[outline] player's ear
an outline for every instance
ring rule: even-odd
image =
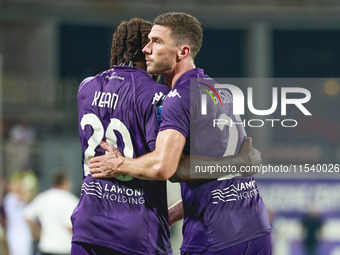
[[[181,45],[178,49],[177,56],[178,54],[178,59],[180,60],[185,58],[188,57],[191,51],[190,46],[186,45]]]

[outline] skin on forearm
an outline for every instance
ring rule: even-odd
[[[185,142],[185,137],[179,132],[172,129],[160,131],[157,137],[155,150],[136,159],[126,158],[116,152],[120,151],[105,143],[100,145],[108,152],[104,155],[90,159],[90,165],[89,166],[90,172],[94,178],[108,178],[115,177],[120,174],[127,174],[136,178],[148,180],[167,180],[174,174],[177,168],[179,160],[183,150]]]
[[[163,180],[167,178],[166,172],[170,173],[175,172],[175,167],[172,169],[168,168],[167,170],[163,169],[162,159],[160,157],[157,152],[152,152],[135,159],[128,158],[124,158],[124,160],[117,169],[118,172],[122,174],[127,174],[133,177],[146,180]]]
[[[178,166],[179,160],[185,143],[185,139],[183,135],[179,132],[175,130],[170,129],[168,130],[162,131],[158,134],[156,142],[156,146],[154,151],[138,158],[134,159],[125,158],[124,162],[118,167],[118,171],[140,179],[159,180],[166,180],[170,178],[175,172]]]
[[[182,155],[177,169],[175,174],[170,179],[170,181],[175,182],[185,181],[192,180],[205,180],[214,179],[218,178],[223,177],[229,174],[232,176],[247,176],[258,173],[255,171],[247,172],[243,173],[231,171],[224,171],[209,173],[198,173],[194,174],[196,170],[196,166],[205,167],[209,167],[217,165],[226,167],[225,170],[231,170],[230,166],[238,170],[243,166],[258,166],[262,163],[261,153],[256,149],[252,145],[252,140],[249,136],[244,144],[241,152],[237,154],[224,157],[211,157],[196,155]]]
[[[185,181],[192,180],[215,179],[226,175],[227,174],[236,174],[233,172],[215,172],[210,174],[206,173],[202,176],[199,177],[198,175],[194,176],[190,173],[194,173],[196,170],[196,166],[209,167],[213,165],[229,166],[234,166],[238,169],[244,165],[242,156],[237,154],[233,155],[224,157],[211,157],[195,155],[182,155],[179,165],[174,175],[170,179],[170,181],[175,182]]]

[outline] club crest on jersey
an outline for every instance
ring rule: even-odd
[[[162,106],[159,106],[157,107],[156,108],[157,121],[159,125],[160,125],[162,121],[161,117],[162,113]]]
[[[233,102],[233,98],[230,92],[226,89],[215,89],[213,85],[210,85],[206,83],[200,82],[198,82],[198,89],[204,91],[202,92],[205,92],[200,94],[201,100],[201,114],[203,115],[207,115],[207,96],[209,95],[215,106],[221,105],[222,107],[224,104],[228,104]]]
[[[217,100],[214,98],[217,98],[221,106],[222,106],[222,102],[221,98],[217,92],[213,87],[209,85],[204,83],[199,83],[204,86],[207,88],[200,87],[198,88],[205,92],[210,96],[213,101],[216,106],[217,104]],[[213,94],[208,90],[206,88],[210,89],[213,93]],[[202,101],[204,98],[202,94],[202,96]]]

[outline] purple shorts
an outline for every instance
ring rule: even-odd
[[[206,250],[200,253],[194,252],[181,252],[181,255],[271,255],[272,253],[272,245],[271,234],[268,234],[268,235],[254,239],[251,240],[228,248],[217,252],[213,252],[208,250]]]
[[[106,247],[90,244],[78,242],[72,242],[71,252],[70,255],[104,255],[102,254],[109,255],[125,255],[127,254],[123,253],[110,249]]]

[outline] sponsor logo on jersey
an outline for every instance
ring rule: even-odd
[[[239,200],[252,198],[253,197],[259,194],[258,188],[257,188],[255,184],[255,180],[251,180],[246,182],[241,182],[237,184],[232,184],[229,186],[225,188],[221,189],[216,189],[212,191],[211,190],[212,199],[212,203],[215,204],[231,202],[239,201]]]
[[[178,96],[176,97],[182,98],[178,92],[177,89],[173,89],[175,90],[171,90],[167,95],[167,98],[174,97],[175,97]]]
[[[86,194],[87,195],[94,196],[98,198],[120,203],[137,204],[145,204],[144,193],[143,189],[133,189],[121,186],[114,183],[109,184],[107,183],[102,187],[101,183],[92,181],[88,183],[84,182],[81,187],[82,195]]]
[[[110,79],[108,80],[115,79],[124,80],[124,77],[120,76],[110,76],[108,75],[104,78]]]
[[[156,93],[158,92],[156,92],[153,97],[152,105],[158,102],[164,98],[166,96],[161,92]]]

